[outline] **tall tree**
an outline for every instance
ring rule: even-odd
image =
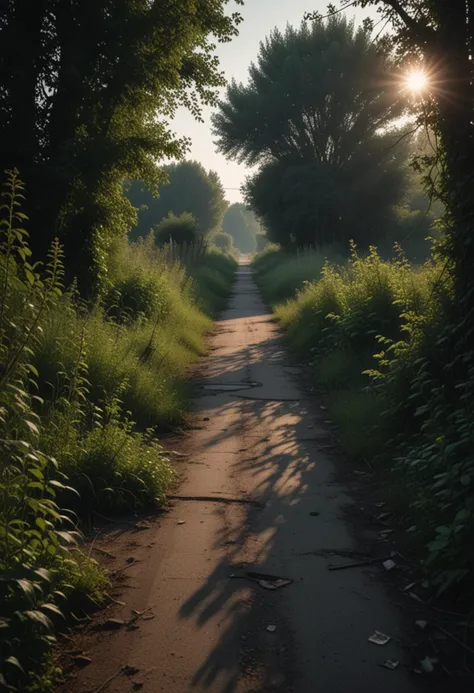
[[[168,182],[159,187],[159,196],[154,196],[153,191],[139,181],[134,181],[128,186],[127,195],[134,207],[138,209],[138,223],[131,233],[131,238],[147,235],[151,229],[170,213],[180,216],[183,212],[192,214],[198,225],[201,234],[205,235],[220,227],[227,204],[221,182],[217,173],[211,171],[207,172],[203,166],[197,161],[184,161],[166,166],[163,170],[167,176]]]
[[[224,83],[214,51],[213,40],[228,41],[236,34],[240,15],[224,13],[228,0],[34,0],[9,0],[0,18],[0,66],[2,77],[0,93],[0,145],[2,169],[18,167],[27,187],[33,242],[37,251],[44,252],[54,234],[63,236],[66,244],[67,265],[80,274],[83,287],[105,272],[104,254],[112,234],[126,232],[134,218],[134,210],[122,194],[122,182],[125,177],[143,180],[154,186],[159,182],[160,174],[154,163],[157,158],[181,156],[186,147],[186,140],[175,137],[168,124],[178,105],[185,104],[200,119],[200,103],[214,104],[217,88]]]
[[[393,66],[382,46],[371,39],[369,27],[355,29],[353,23],[338,15],[325,22],[304,23],[297,29],[288,27],[283,34],[276,29],[261,45],[257,63],[250,66],[248,85],[232,82],[213,122],[219,150],[230,158],[261,167],[245,186],[247,201],[265,223],[271,239],[281,243],[311,244],[334,238],[346,239],[353,237],[373,240],[390,208],[399,198],[403,181],[401,151],[393,146],[398,137],[389,130],[404,107],[393,87],[391,75]]]
[[[231,236],[235,246],[241,253],[246,254],[254,252],[256,248],[256,234],[259,227],[254,215],[243,203],[234,203],[227,210],[223,220],[223,231]]]

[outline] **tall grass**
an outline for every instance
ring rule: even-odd
[[[253,263],[257,273],[257,280],[265,298],[273,305],[294,297],[295,293],[301,288],[305,282],[313,282],[319,278],[325,262],[328,258],[336,261],[342,258],[336,246],[327,245],[317,249],[310,249],[299,251],[294,254],[286,253],[277,248],[271,248],[258,253]]]

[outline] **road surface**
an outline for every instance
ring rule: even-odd
[[[196,385],[196,426],[186,434],[181,458],[184,480],[177,493],[194,499],[173,501],[172,511],[161,516],[146,532],[119,532],[109,537],[105,546],[125,564],[126,557],[137,562],[123,571],[122,606],[116,605],[105,616],[129,620],[133,609],[143,612],[134,625],[110,631],[88,629],[78,647],[93,660],[62,687],[69,693],[142,690],[146,692],[273,693],[414,693],[419,687],[406,665],[403,620],[378,577],[380,566],[329,572],[327,564],[350,561],[360,542],[347,524],[345,508],[352,503],[347,489],[338,482],[322,409],[301,385],[301,374],[288,358],[278,330],[259,295],[249,265],[240,265],[230,305],[218,322],[210,351]],[[247,570],[293,579],[292,584],[270,591],[244,577]],[[376,629],[392,637],[389,643],[382,647],[367,641]],[[387,659],[401,661],[394,672],[380,666]]]

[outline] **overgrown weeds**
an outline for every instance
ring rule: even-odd
[[[57,243],[53,243],[48,263],[43,272],[31,262],[26,232],[23,227],[26,217],[20,210],[23,188],[16,172],[10,172],[3,196],[0,247],[0,352],[1,356],[0,395],[1,461],[0,470],[0,590],[2,641],[0,660],[0,684],[12,690],[21,689],[32,676],[31,671],[43,663],[54,641],[55,624],[64,617],[63,605],[81,580],[83,574],[93,567],[93,562],[77,561],[69,549],[79,540],[75,515],[58,504],[58,497],[78,493],[70,485],[56,458],[41,447],[42,421],[36,410],[44,404],[36,392],[38,373],[31,361],[34,348],[41,340],[45,316],[54,310],[60,299],[63,272],[61,249]]]

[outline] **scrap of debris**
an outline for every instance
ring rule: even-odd
[[[381,666],[390,670],[394,670],[399,667],[400,662],[397,660],[386,659],[381,665]]]
[[[252,571],[246,571],[242,573],[237,574],[233,573],[228,577],[236,579],[246,579],[255,582],[265,589],[270,590],[275,590],[292,584],[293,580],[263,573]]]
[[[382,646],[386,645],[391,639],[391,637],[377,630],[376,629],[373,635],[372,635],[368,638],[369,642],[371,642],[377,645]]]

